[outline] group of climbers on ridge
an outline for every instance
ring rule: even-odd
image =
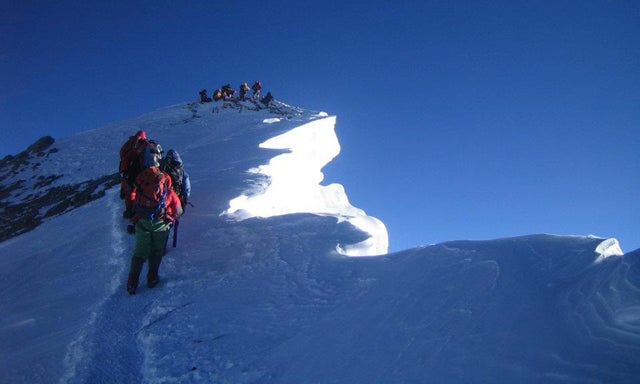
[[[126,141],[120,149],[120,160],[119,169],[121,177],[120,196],[125,202],[124,218],[128,219],[133,223],[127,226],[127,231],[135,235],[135,243],[126,285],[127,292],[132,295],[136,293],[140,274],[145,262],[148,262],[147,287],[153,289],[159,282],[158,272],[169,238],[169,232],[173,228],[175,247],[179,218],[185,211],[191,191],[190,179],[179,154],[176,150],[170,149],[164,158],[161,145],[148,138],[145,131],[139,130]],[[256,81],[251,88],[246,82],[241,84],[238,99],[234,89],[228,84],[223,85],[214,92],[213,99],[208,97],[205,89],[200,91],[200,99],[201,103],[223,100],[240,101],[259,101],[268,106],[274,98],[269,91],[265,97],[259,98],[262,86],[260,81]],[[248,99],[247,94],[249,90],[253,91],[252,97]]]
[[[159,282],[158,270],[165,252],[170,229],[174,227],[174,247],[176,239],[178,220],[185,210],[191,193],[191,186],[188,173],[184,169],[184,164],[178,152],[171,148],[163,159],[163,148],[154,141],[147,138],[145,131],[140,130],[130,137],[121,147],[119,170],[122,178],[120,196],[125,202],[125,209],[123,216],[133,223],[126,228],[129,233],[135,234],[135,243],[126,286],[127,291],[132,295],[136,292],[140,273],[145,262],[148,262],[147,287],[154,288]]]
[[[207,89],[202,89],[199,93],[201,103],[206,103],[214,101],[226,100],[243,101],[247,100],[256,101],[260,101],[266,105],[274,98],[269,91],[265,97],[260,98],[260,94],[262,89],[262,84],[258,79],[250,88],[247,82],[241,83],[239,89],[239,96],[236,98],[236,91],[228,84],[223,85],[213,92],[212,97],[207,97]],[[251,99],[246,95],[251,89],[252,93]]]

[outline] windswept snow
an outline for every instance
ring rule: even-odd
[[[378,219],[367,216],[363,210],[353,207],[349,202],[343,186],[339,184],[321,185],[324,177],[321,169],[340,153],[340,146],[334,130],[336,117],[328,117],[320,120],[315,120],[261,143],[261,148],[290,150],[288,152],[272,158],[269,163],[250,170],[249,172],[268,177],[263,185],[257,185],[246,193],[232,200],[226,214],[233,217],[243,219],[254,217],[269,217],[295,213],[310,213],[333,216],[346,221],[370,235],[368,239],[357,244],[337,245],[338,252],[352,256],[379,255],[387,253],[388,247],[388,236],[385,225]]]
[[[603,241],[596,247],[595,252],[599,254],[598,262],[605,258],[613,256],[620,256],[624,255],[624,254],[617,239],[611,238]]]
[[[338,251],[362,254],[384,246],[382,225],[349,204],[345,191],[335,184],[323,186],[321,168],[339,152],[332,117],[279,104],[270,111],[247,105],[178,105],[56,142],[60,157],[51,156],[47,167],[58,173],[68,161],[83,170],[68,173],[56,183],[75,182],[113,172],[120,144],[139,128],[168,148],[179,150],[193,181],[192,205],[181,220],[178,248],[169,248],[160,269],[161,285],[151,290],[142,285],[134,297],[123,289],[134,239],[126,234],[117,187],[106,191],[106,196],[45,222],[32,231],[0,243],[0,384],[32,383],[248,383],[638,383],[640,371],[640,251],[622,253],[616,240],[584,236],[535,235],[486,241],[456,241],[373,257],[348,257]]]

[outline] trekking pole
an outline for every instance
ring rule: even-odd
[[[176,219],[174,223],[173,242],[173,248],[176,248],[177,244],[178,232],[179,222],[180,221]]]

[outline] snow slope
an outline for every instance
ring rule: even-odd
[[[117,187],[107,191],[105,197],[46,221],[33,231],[0,243],[0,383],[362,383],[431,382],[464,383],[507,382],[570,382],[635,383],[640,379],[640,251],[623,254],[616,240],[584,236],[537,235],[485,241],[456,241],[385,255],[387,241],[383,223],[351,205],[339,185],[321,186],[321,167],[340,151],[333,128],[336,118],[279,104],[272,111],[254,109],[251,103],[214,110],[212,105],[178,105],[55,142],[57,155],[34,172],[66,174],[55,183],[75,182],[112,173],[117,162],[117,150],[130,134],[141,128],[165,147],[180,151],[193,181],[192,203],[181,223],[178,248],[170,248],[161,267],[161,285],[151,290],[143,286],[135,297],[123,290],[133,239],[126,234]],[[349,257],[344,254],[364,255],[368,250],[377,257]]]

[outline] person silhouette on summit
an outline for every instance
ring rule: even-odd
[[[251,88],[253,92],[253,99],[255,100],[259,99],[261,90],[262,88],[261,83],[260,81],[256,81]]]
[[[244,100],[246,99],[246,95],[250,88],[246,82],[243,82],[240,86],[240,100]]]
[[[234,91],[230,84],[226,84],[221,87],[222,94],[225,100],[233,98],[235,94],[235,89]]]
[[[204,89],[199,92],[200,98],[200,102],[203,103],[211,102],[212,100],[211,98],[207,96],[206,91],[206,89]]]
[[[261,99],[261,102],[266,106],[268,106],[274,98],[271,93],[272,92],[268,92],[266,96]]]

